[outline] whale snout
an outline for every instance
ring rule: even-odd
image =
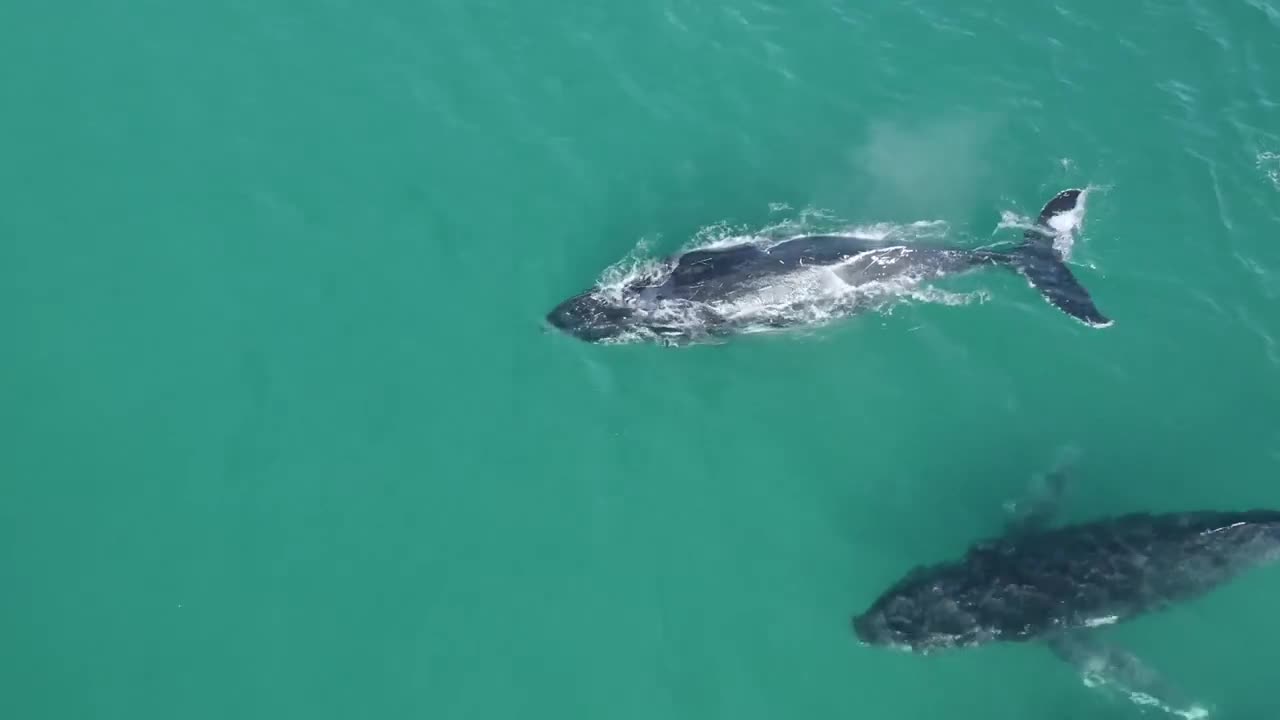
[[[545,318],[550,325],[567,334],[587,342],[597,342],[617,337],[631,327],[634,314],[633,310],[608,303],[592,293],[586,292],[567,300],[554,307]]]
[[[911,605],[900,600],[887,605],[880,603],[864,612],[853,616],[851,622],[853,633],[862,645],[906,652],[926,653],[951,643],[951,637],[945,632],[934,632],[927,621],[910,613]]]
[[[879,613],[870,612],[853,616],[851,622],[854,635],[864,645],[874,646],[890,644],[891,633],[888,628],[887,623],[883,615]]]

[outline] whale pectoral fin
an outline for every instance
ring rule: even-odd
[[[1014,535],[1042,530],[1050,526],[1060,510],[1065,493],[1070,472],[1077,458],[1077,453],[1072,449],[1067,449],[1049,472],[1032,479],[1031,486],[1025,497],[1018,501],[1006,504],[1006,510],[1009,515],[1005,525],[1005,535]]]
[[[1078,630],[1067,632],[1048,638],[1045,642],[1056,657],[1072,666],[1079,674],[1083,683],[1090,688],[1118,693],[1138,705],[1157,708],[1165,712],[1191,720],[1209,717],[1209,711],[1203,704],[1194,701],[1169,683],[1152,668],[1131,652],[1103,642],[1095,630]]]

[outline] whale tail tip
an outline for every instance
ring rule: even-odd
[[[1055,236],[1076,232],[1084,207],[1085,192],[1079,189],[1068,189],[1059,193],[1046,204],[1039,214],[1034,227],[1025,232],[1022,244],[1008,254],[1008,261],[1050,304],[1086,325],[1097,328],[1106,328],[1114,322],[1098,309],[1086,288],[1078,281],[1053,243]]]

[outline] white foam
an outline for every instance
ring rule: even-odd
[[[1276,189],[1280,191],[1280,153],[1265,151],[1257,154],[1256,159],[1256,164],[1259,169],[1263,171]]]
[[[1202,706],[1194,704],[1185,709],[1181,709],[1169,706],[1151,695],[1137,691],[1132,691],[1127,693],[1128,698],[1136,704],[1157,708],[1171,714],[1179,716],[1188,720],[1201,720],[1209,716],[1208,710]]]
[[[1022,230],[1035,229],[1034,218],[1024,216],[1008,210],[1005,210],[1001,212],[1001,218],[997,226],[996,230],[1013,229],[1018,229]]]

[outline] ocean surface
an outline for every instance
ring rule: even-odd
[[[912,566],[958,557],[971,542],[999,533],[1011,503],[1066,453],[1076,458],[1060,520],[1078,522],[1124,512],[1280,507],[1280,11],[1274,0],[1029,3],[1009,0],[547,2],[83,2],[72,6],[17,0],[0,7],[0,717],[32,719],[427,718],[434,720],[1117,719],[1168,716],[1094,687],[1037,643],[1004,644],[921,657],[858,644],[849,620]],[[793,332],[755,334],[708,346],[590,345],[546,329],[544,314],[621,263],[798,222],[866,228],[930,228],[961,247],[1007,240],[1060,189],[1089,188],[1087,212],[1070,252],[1072,270],[1115,325],[1093,330],[1054,309],[1013,272],[977,272],[878,311]],[[1280,717],[1280,567],[1255,571],[1203,598],[1105,631],[1223,720]]]

